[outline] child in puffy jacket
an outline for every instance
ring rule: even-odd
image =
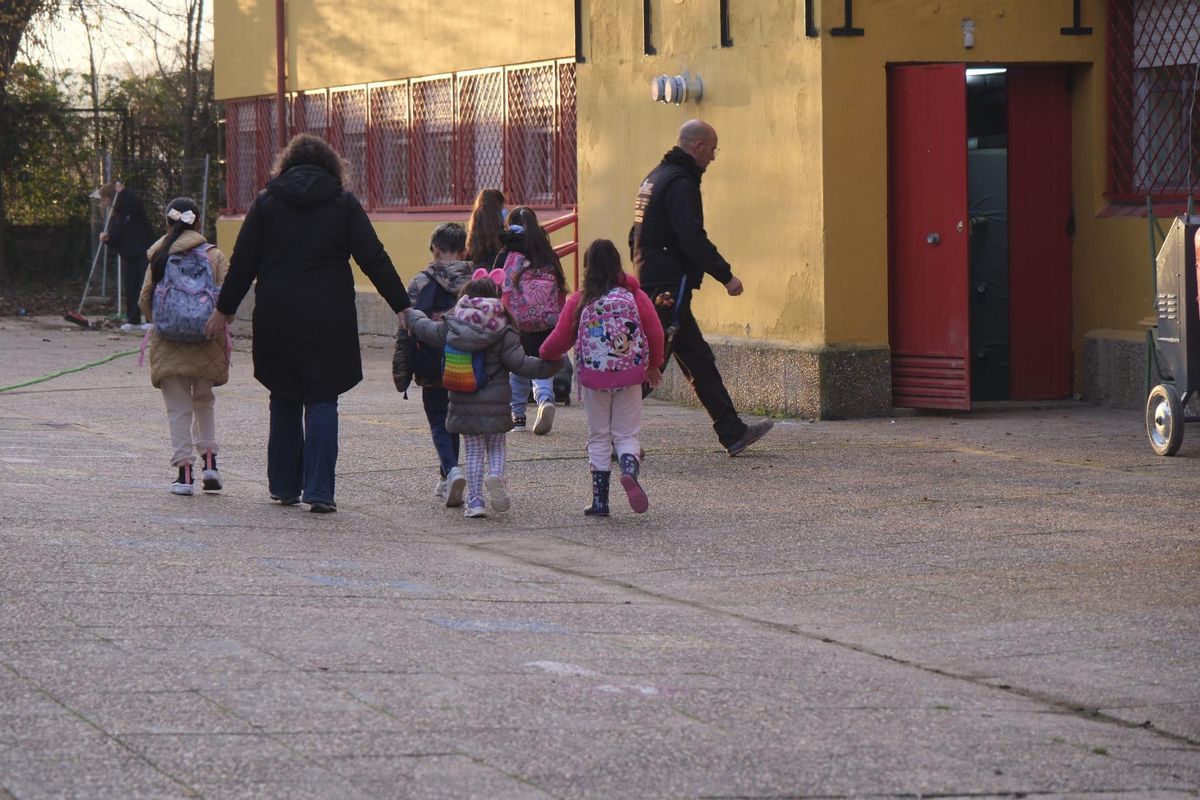
[[[445,349],[447,366],[443,381],[450,397],[445,430],[462,435],[466,463],[467,501],[464,515],[470,519],[488,516],[483,493],[486,486],[492,512],[504,512],[510,508],[511,500],[505,484],[506,434],[513,426],[510,410],[511,390],[509,383],[510,372],[533,378],[553,376],[561,366],[561,359],[544,360],[525,354],[520,338],[500,298],[500,285],[504,280],[503,270],[477,269],[462,289],[457,305],[436,323],[414,308],[405,309],[403,320],[413,334],[428,344]],[[475,353],[482,353],[480,368],[475,369]],[[458,374],[457,366],[463,366],[464,356],[466,376]]]
[[[557,325],[539,349],[542,359],[560,358],[573,345],[576,350],[576,366],[587,416],[589,458],[593,488],[592,504],[583,511],[586,516],[608,517],[612,451],[616,450],[621,470],[621,482],[634,513],[645,513],[650,503],[639,481],[641,447],[639,439],[642,415],[642,384],[659,385],[664,357],[664,331],[651,299],[642,291],[635,277],[623,271],[620,254],[611,240],[598,239],[589,246],[584,255],[583,290],[569,296]]]
[[[229,354],[225,337],[199,342],[170,341],[152,328],[147,332],[152,386],[161,389],[166,406],[173,452],[171,462],[177,469],[176,479],[169,488],[173,494],[194,495],[193,452],[201,457],[201,486],[206,491],[217,491],[223,487],[217,464],[218,443],[216,435],[213,387],[227,383],[229,375]],[[150,263],[141,290],[138,304],[145,320],[153,322],[153,300],[156,286],[163,280],[169,257],[199,250],[212,269],[213,285],[220,286],[224,281],[229,262],[224,254],[209,244],[199,230],[199,207],[191,198],[176,198],[169,203],[166,210],[168,233],[150,246],[147,253]]]

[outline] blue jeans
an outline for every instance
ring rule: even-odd
[[[448,391],[440,388],[422,387],[421,392],[423,405],[430,429],[434,446],[438,456],[441,477],[445,478],[448,472],[459,464],[460,438],[458,434],[449,433],[445,427],[448,409]]]
[[[300,498],[307,503],[319,502],[334,504],[335,472],[338,448],[337,400],[303,402],[271,394],[270,399],[270,417],[267,462],[269,490],[272,496],[282,498]]]
[[[553,378],[537,379],[529,379],[515,374],[510,374],[510,387],[512,391],[511,408],[514,415],[524,416],[531,385],[532,384],[535,402],[540,403],[554,400]]]
[[[531,380],[511,373],[510,377],[511,399],[511,409],[513,414],[523,416],[532,384],[535,403],[550,402],[554,401],[553,378]],[[520,336],[523,349],[527,355],[538,357],[541,346],[550,335],[551,330],[531,332],[522,332]]]

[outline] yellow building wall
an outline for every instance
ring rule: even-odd
[[[792,0],[767,0],[729,4],[734,48],[720,48],[718,4],[709,0],[676,0],[652,3],[655,56],[643,55],[641,0],[587,0],[584,4],[584,63],[577,66],[579,195],[582,243],[601,237],[613,239],[625,254],[636,191],[645,176],[674,144],[680,124],[696,116],[717,128],[720,152],[704,176],[703,189],[706,231],[746,286],[742,297],[732,298],[710,277],[693,300],[696,316],[704,330],[734,336],[809,344],[821,343],[824,323],[822,267],[820,45],[804,37],[803,3]],[[704,79],[704,99],[677,106],[650,102],[650,82],[653,76],[681,74],[685,70]]]
[[[371,0],[286,0],[287,90],[292,91],[416,77],[570,56],[574,44],[573,0],[543,0],[530,4],[505,3],[494,0],[409,0],[386,4]],[[267,0],[213,0],[214,27],[215,91],[218,100],[275,93],[276,82],[274,3]]]

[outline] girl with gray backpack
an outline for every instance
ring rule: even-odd
[[[140,293],[139,306],[145,319],[152,323],[143,342],[143,352],[149,345],[151,385],[161,390],[165,402],[173,451],[171,461],[178,473],[169,490],[174,494],[191,496],[197,492],[192,460],[195,453],[201,459],[200,484],[205,491],[219,491],[223,485],[217,465],[218,442],[216,437],[213,388],[228,382],[231,342],[227,336],[210,340],[204,333],[204,326],[214,307],[228,267],[227,257],[208,242],[199,230],[200,210],[191,198],[175,198],[166,207],[168,233],[153,244],[147,252],[150,262]]]

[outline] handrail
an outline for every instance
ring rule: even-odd
[[[574,255],[573,283],[575,290],[579,289],[580,282],[579,267],[579,248],[578,211],[576,207],[572,212],[549,221],[542,226],[547,235],[570,225],[574,225],[574,239],[553,248],[555,252],[560,258],[570,255]]]

